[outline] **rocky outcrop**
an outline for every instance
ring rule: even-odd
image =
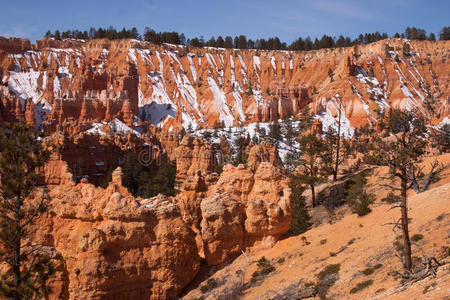
[[[18,52],[30,50],[32,46],[29,40],[28,39],[24,39],[11,37],[12,38],[7,38],[0,36],[0,51],[17,53]]]
[[[185,135],[181,141],[179,146],[174,150],[173,155],[176,159],[177,178],[182,179],[195,175],[199,172],[203,174],[213,171],[214,167],[214,162],[213,149],[209,143],[197,137],[194,137],[190,135]]]
[[[205,258],[209,265],[220,265],[239,253],[247,247],[263,243],[270,246],[282,234],[288,230],[292,212],[290,194],[285,178],[274,166],[266,162],[262,162],[255,173],[241,165],[237,167],[226,165],[218,181],[208,192],[208,197],[201,202],[201,212],[202,216],[201,233],[204,246]]]
[[[264,142],[256,145],[250,144],[247,148],[247,152],[248,158],[246,163],[249,168],[255,171],[262,162],[269,162],[276,167],[283,168],[283,165],[278,153],[276,146],[272,144]]]
[[[133,198],[121,184],[120,169],[113,172],[113,180],[106,189],[98,188],[84,181],[77,185],[60,185],[51,189],[49,193],[50,201],[50,214],[37,224],[39,228],[36,239],[47,246],[53,247],[58,254],[56,264],[64,268],[53,281],[56,286],[52,298],[84,299],[88,298],[129,299],[173,299],[194,277],[200,268],[200,262],[193,232],[184,224],[178,207],[168,198],[162,195],[149,199]]]
[[[448,108],[439,111],[450,95],[450,91],[446,85],[448,62],[441,58],[446,55],[449,41],[409,41],[398,39],[391,39],[359,46],[359,58],[349,60],[353,55],[353,47],[295,52],[221,49],[186,49],[173,47],[169,45],[159,46],[132,40],[56,41],[48,38],[37,42],[30,51],[29,41],[14,39],[0,39],[0,49],[8,55],[0,55],[0,71],[3,85],[7,85],[13,95],[24,101],[35,101],[37,111],[42,107],[52,111],[58,99],[71,100],[70,93],[74,95],[96,94],[88,110],[90,122],[117,117],[128,124],[136,117],[168,129],[180,128],[182,122],[206,127],[223,122],[226,127],[260,121],[270,121],[299,113],[302,106],[309,105],[317,115],[329,119],[322,124],[326,127],[331,115],[336,115],[336,93],[342,98],[345,116],[354,128],[377,121],[382,110],[391,107],[417,107],[428,115],[432,121],[440,120],[448,114]],[[77,97],[77,109],[73,109],[72,105],[63,105],[65,121],[78,120],[83,97]],[[104,95],[126,93],[128,97],[121,97],[121,102],[107,109],[106,103],[115,97]],[[405,43],[411,44],[411,56],[403,56],[401,51]],[[125,99],[129,99],[129,105],[121,112]]]

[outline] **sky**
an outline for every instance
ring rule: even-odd
[[[39,0],[24,0],[18,1],[0,0],[0,36],[29,38],[32,42],[43,37],[47,30],[53,31],[57,29],[61,31],[72,29],[87,30],[91,27],[107,27],[112,26],[118,29],[136,27],[142,34],[146,26],[158,31],[175,31],[185,34],[187,38],[203,36],[207,41],[211,36],[244,35],[252,39],[278,36],[281,40],[289,43],[301,36],[319,37],[325,34],[333,36],[343,35],[355,38],[359,33],[378,32],[391,34],[403,31],[408,26],[414,26],[438,34],[441,28],[450,25],[450,0],[379,0],[375,1],[363,0],[349,0],[345,1],[333,0],[220,0],[129,0],[125,1],[85,0],[69,1]]]

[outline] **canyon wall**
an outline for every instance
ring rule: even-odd
[[[411,41],[392,39],[359,46],[356,55],[353,48],[324,49],[305,52],[221,49],[213,48],[200,49],[167,45],[157,46],[145,42],[130,40],[57,41],[44,39],[31,46],[25,40],[1,39],[0,44],[0,80],[7,90],[2,93],[2,118],[22,118],[21,114],[35,110],[35,124],[74,122],[94,123],[118,118],[130,127],[144,121],[170,130],[182,126],[212,126],[219,122],[228,127],[242,123],[265,122],[297,114],[303,106],[308,105],[326,127],[333,123],[341,100],[346,121],[351,128],[376,122],[386,109],[397,107],[405,109],[418,109],[433,122],[437,122],[449,114],[448,61],[449,41]],[[411,52],[404,55],[402,50],[405,43],[411,44]],[[9,96],[15,96],[21,104],[5,100]],[[27,113],[27,119],[31,122],[32,113]],[[35,107],[25,104],[30,100]]]

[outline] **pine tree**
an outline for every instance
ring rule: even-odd
[[[60,32],[59,30],[56,30],[54,36],[54,37],[56,40],[60,40],[61,39]]]
[[[446,153],[450,152],[450,124],[445,124],[435,131],[438,131],[432,136],[433,138],[433,142],[438,149],[440,153]]]
[[[273,139],[278,142],[279,141],[282,139],[281,128],[278,119],[274,119],[276,120],[270,124],[269,127],[269,136]]]
[[[337,126],[337,132],[331,125],[325,133],[325,140],[328,145],[328,150],[324,157],[325,166],[329,173],[333,175],[333,181],[336,181],[339,170],[339,167],[349,154],[349,144],[341,140],[341,126],[342,114],[343,108],[341,99],[338,99],[339,103],[338,119]],[[341,146],[344,146],[344,152]]]
[[[440,32],[439,37],[440,40],[450,40],[450,26],[445,26],[447,27],[443,27]]]
[[[231,37],[230,36],[226,36],[225,39],[224,43],[224,47],[229,49],[232,48],[233,48],[233,41]]]
[[[33,130],[25,125],[17,123],[13,124],[3,123],[0,128],[0,179],[1,183],[0,198],[0,260],[10,267],[0,276],[0,296],[15,299],[27,299],[45,297],[50,291],[47,281],[54,271],[53,265],[42,251],[42,245],[38,245],[33,241],[31,224],[44,212],[47,207],[46,189],[37,185],[42,185],[43,179],[37,170],[42,167],[48,161],[50,153],[44,149]]]
[[[299,159],[299,164],[302,168],[303,172],[299,176],[299,178],[303,184],[305,184],[310,187],[312,196],[312,206],[314,207],[318,204],[316,198],[315,187],[320,183],[324,181],[323,176],[319,173],[322,155],[327,151],[327,145],[319,138],[314,134],[303,135],[299,140],[299,149],[302,156],[300,160]]]
[[[299,132],[302,133],[306,131],[311,129],[314,121],[314,118],[310,111],[309,107],[307,106],[306,106],[301,110],[300,115],[300,117]]]
[[[294,234],[299,234],[303,233],[308,230],[311,225],[311,216],[310,216],[306,206],[306,198],[302,195],[306,188],[302,183],[302,181],[299,176],[300,175],[292,174],[289,177],[289,186],[291,190],[292,212],[292,222],[291,220],[289,231]]]
[[[295,139],[296,135],[295,131],[292,125],[291,119],[289,117],[284,124],[285,136],[286,142],[288,146],[292,147]]]
[[[400,190],[401,196],[401,202],[399,206],[401,211],[400,227],[402,231],[403,243],[403,263],[406,270],[410,271],[412,266],[411,251],[411,245],[409,235],[409,229],[407,191],[413,187],[411,180],[423,176],[419,164],[424,154],[427,143],[425,134],[427,130],[424,119],[418,116],[416,112],[393,110],[389,114],[385,130],[393,134],[393,139],[389,141],[380,139],[376,139],[374,154],[370,155],[372,160],[379,164],[388,166],[390,171],[391,179],[396,178],[400,179],[400,188],[393,186],[389,186],[395,190]]]

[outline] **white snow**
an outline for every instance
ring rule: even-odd
[[[26,99],[32,98],[34,103],[38,102],[42,96],[43,89],[46,85],[46,79],[47,77],[46,72],[38,72],[31,69],[27,72],[20,72],[10,71],[9,74],[8,86],[9,90],[15,94],[20,100],[22,105]],[[43,75],[43,87],[38,86],[38,80],[42,73]]]
[[[240,61],[242,67],[245,71],[246,72],[247,72],[247,68],[245,63],[243,59],[239,53],[238,56],[238,57]]]
[[[149,120],[152,124],[159,125],[162,120],[168,116],[172,118],[175,118],[176,110],[172,105],[168,104],[159,104],[155,102],[151,102],[151,103],[140,108],[140,113],[143,119],[145,120]]]
[[[60,80],[58,76],[55,76],[55,77],[53,81],[53,92],[55,97],[59,97],[61,94],[61,85]]]
[[[218,87],[216,82],[212,76],[208,76],[208,83],[211,90],[216,101],[216,105],[219,113],[219,119],[225,123],[225,126],[229,127],[233,125],[233,121],[234,119],[228,108],[227,103],[227,101],[224,92]]]
[[[327,100],[326,109],[316,116],[322,123],[322,128],[324,132],[327,131],[329,127],[333,127],[337,133],[338,128],[339,112],[339,106],[336,99],[334,97]],[[342,106],[340,110],[341,112],[341,135],[346,138],[352,138],[354,134],[354,129],[345,114],[345,110]],[[335,113],[336,117],[334,117],[333,112]]]
[[[276,62],[274,57],[271,57],[271,63],[274,70],[275,73],[277,69],[276,66]]]
[[[104,122],[100,123],[96,123],[92,124],[92,127],[85,132],[92,134],[105,135],[106,133],[101,130],[100,127],[104,125],[108,125],[111,129],[112,132],[121,133],[129,133],[134,134],[139,137],[140,133],[135,130],[132,129],[120,120],[116,118],[112,122],[108,123]]]
[[[192,57],[193,55],[192,54],[188,54],[188,61],[189,59],[191,74],[192,72],[193,82],[196,83],[197,81],[197,74],[196,70]]]

